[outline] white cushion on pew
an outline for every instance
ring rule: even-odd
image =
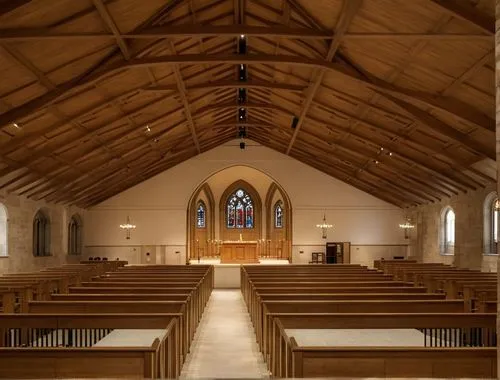
[[[164,329],[115,329],[92,347],[150,347],[156,338],[162,340],[166,332]]]
[[[299,346],[389,346],[424,347],[424,334],[414,329],[286,329],[286,334],[290,337],[294,337]]]

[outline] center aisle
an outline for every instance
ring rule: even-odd
[[[255,333],[248,314],[240,289],[214,289],[197,330],[191,349],[181,373],[181,379],[202,378],[269,378],[265,364],[256,342]]]

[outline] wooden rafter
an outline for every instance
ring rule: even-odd
[[[187,55],[179,56],[169,56],[149,58],[133,59],[128,62],[121,62],[88,76],[85,81],[71,81],[59,86],[55,89],[19,107],[0,115],[0,126],[14,122],[49,104],[69,92],[81,88],[85,88],[92,85],[102,77],[120,70],[145,67],[152,67],[179,64],[197,64],[242,63],[246,64],[259,63],[280,63],[328,70],[345,78],[359,83],[373,90],[411,100],[449,113],[469,122],[489,130],[494,127],[494,120],[462,102],[453,99],[415,91],[396,86],[374,77],[368,78],[359,74],[341,64],[301,57],[262,55],[203,55],[197,54]]]
[[[362,5],[363,0],[344,0],[340,17],[335,30],[334,37],[331,42],[330,47],[326,56],[326,61],[331,62],[339,47],[344,34],[346,33],[352,20]],[[308,112],[314,98],[320,86],[326,71],[325,69],[320,69],[316,76],[312,85],[307,91],[307,95],[300,115],[298,117],[298,122],[285,154],[290,154],[290,152]]]
[[[186,87],[180,70],[179,65],[174,64],[173,69],[177,85],[178,92],[180,95],[184,110],[185,115],[188,121],[189,129],[195,146],[198,153],[201,153],[201,150],[197,135],[196,134],[196,127],[191,113],[190,106],[186,93]],[[169,40],[169,47],[173,55],[177,55],[174,44]]]
[[[83,41],[87,40],[98,41],[116,40],[118,37],[122,40],[161,40],[167,38],[190,37],[202,38],[223,36],[232,37],[243,34],[252,37],[275,37],[292,39],[323,40],[334,39],[332,35],[314,29],[280,28],[266,28],[244,25],[237,27],[215,26],[209,25],[199,29],[199,30],[182,26],[160,27],[138,33],[122,33],[118,35],[106,33],[57,33],[42,29],[0,29],[0,41],[6,42],[45,41]],[[490,42],[494,39],[491,35],[479,34],[451,33],[346,33],[343,40],[350,41],[365,40],[382,41],[392,40],[399,41],[429,40],[436,41],[480,41]]]
[[[405,3],[401,18],[414,26],[406,32],[400,20],[393,24],[390,17],[397,16],[400,9],[381,2],[376,29],[366,12],[355,12],[361,1],[337,0],[318,8],[304,1],[228,0],[177,0],[139,4],[136,0],[92,1],[94,6],[54,3],[54,14],[43,11],[37,23],[28,17],[18,22],[8,8],[22,6],[28,12],[38,12],[41,3],[13,0],[0,8],[6,22],[0,30],[0,53],[7,58],[0,66],[5,71],[0,102],[0,184],[6,191],[45,201],[89,207],[207,149],[236,137],[236,125],[246,125],[248,138],[290,156],[401,208],[432,202],[491,184],[495,179],[475,168],[476,161],[494,157],[493,134],[495,130],[492,93],[487,81],[494,76],[493,10],[483,3],[475,8],[473,0],[422,0],[410,19],[413,2]],[[246,123],[237,123],[236,88],[250,88],[245,106],[248,111]],[[241,33],[250,38],[246,55],[233,54]],[[249,82],[236,82],[235,66],[247,63]],[[290,116],[303,116],[298,129],[290,129]],[[348,22],[354,13],[360,22],[348,32]],[[443,62],[443,70],[435,69],[434,56]],[[320,10],[335,14],[339,20],[328,19]],[[44,57],[45,45],[52,56]],[[198,150],[192,142],[194,135],[198,141]],[[367,54],[359,55],[365,45]],[[454,54],[455,44],[461,51]]]
[[[105,23],[113,34],[113,36],[116,40],[116,42],[120,49],[125,59],[125,60],[129,60],[131,57],[129,50],[126,43],[122,37],[120,32],[114,20],[107,7],[102,0],[92,0],[100,16]]]

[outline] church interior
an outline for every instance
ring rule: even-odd
[[[498,88],[500,0],[0,0],[0,378],[125,378],[129,379],[314,378],[498,378],[498,276],[500,204],[498,193],[500,92]]]

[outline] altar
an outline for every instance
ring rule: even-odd
[[[223,241],[220,252],[220,260],[221,264],[238,264],[259,263],[258,250],[258,241],[241,241]]]

